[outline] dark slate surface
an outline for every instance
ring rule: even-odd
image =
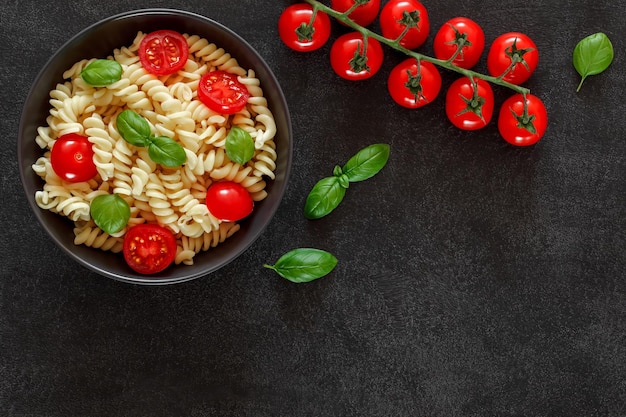
[[[479,133],[463,133],[449,126],[443,108],[443,95],[420,112],[397,108],[386,93],[385,74],[404,57],[388,51],[382,73],[367,82],[349,83],[333,75],[328,63],[329,47],[303,56],[286,49],[277,38],[276,21],[288,1],[263,0],[159,1],[12,0],[0,6],[2,175],[0,314],[0,415],[15,417],[138,416],[493,416],[616,417],[626,415],[625,147],[624,6],[610,0],[468,0],[461,2],[425,1],[434,29],[422,52],[431,53],[434,30],[449,18],[465,14],[483,25],[488,43],[501,33],[513,30],[525,31],[538,43],[541,64],[527,86],[546,102],[551,120],[545,139],[530,149],[515,149],[500,140],[494,123]],[[283,203],[266,232],[242,257],[215,274],[176,286],[144,288],[108,280],[78,266],[54,245],[30,212],[19,181],[15,149],[20,112],[30,84],[46,60],[72,35],[107,15],[143,7],[173,7],[200,13],[229,26],[259,50],[283,85],[292,112],[295,138],[293,175]],[[315,223],[304,219],[301,208],[312,185],[363,146],[377,141],[391,144],[392,154],[389,164],[376,178],[352,186],[339,210]],[[333,274],[307,285],[290,284],[261,265],[300,245],[331,250],[341,260]],[[613,41],[617,57],[607,73],[589,78],[580,93],[574,93],[579,79],[571,63],[571,53],[579,38],[603,30]],[[497,105],[510,93],[496,88]],[[455,76],[444,73],[444,83],[449,84]],[[345,29],[335,26],[333,37]]]

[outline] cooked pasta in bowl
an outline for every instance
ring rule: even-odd
[[[286,188],[292,159],[292,132],[286,100],[277,81],[264,59],[238,35],[215,21],[193,13],[166,9],[147,9],[117,15],[89,27],[68,41],[48,62],[35,81],[23,108],[18,141],[18,156],[23,186],[36,216],[53,240],[80,264],[112,279],[141,284],[169,284],[206,276],[235,259],[255,241],[274,216]]]

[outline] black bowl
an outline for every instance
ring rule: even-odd
[[[80,264],[102,275],[121,281],[140,284],[171,284],[206,276],[232,261],[244,252],[262,233],[276,212],[286,189],[291,167],[292,155],[292,128],[286,100],[279,84],[266,62],[245,40],[226,27],[206,17],[188,12],[168,9],[146,9],[119,14],[99,22],[85,29],[72,38],[55,53],[38,75],[25,102],[20,122],[17,152],[22,183],[28,200],[37,218],[45,230],[58,245]],[[174,265],[155,276],[137,274],[127,266],[121,255],[103,251],[74,243],[73,222],[66,218],[38,207],[35,201],[35,192],[42,189],[43,183],[30,167],[43,153],[35,141],[37,127],[44,125],[49,111],[49,93],[62,79],[62,74],[76,62],[86,58],[104,58],[110,55],[114,49],[132,43],[138,31],[148,32],[160,29],[170,29],[203,37],[223,48],[235,58],[243,68],[254,68],[275,118],[277,129],[275,140],[277,148],[276,179],[268,181],[266,199],[256,204],[253,214],[241,222],[241,230],[218,246],[195,256],[193,265]]]

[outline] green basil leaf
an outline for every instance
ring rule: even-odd
[[[135,146],[144,147],[149,145],[151,141],[151,132],[149,123],[142,116],[131,110],[123,110],[117,117],[116,122],[118,131],[124,140]]]
[[[330,253],[322,250],[310,248],[298,248],[290,251],[279,258],[275,265],[264,264],[264,267],[274,270],[282,277],[294,283],[302,283],[309,282],[322,277],[328,274],[334,269],[338,262],[337,258]]]
[[[167,167],[178,167],[182,165],[186,162],[186,154],[182,145],[171,138],[164,136],[157,137],[153,137],[148,146],[148,152],[151,159],[157,163]]]
[[[232,126],[226,138],[225,149],[228,158],[235,163],[242,165],[249,161],[254,156],[255,148],[254,141],[248,132],[236,126]]]
[[[90,207],[90,213],[96,225],[104,231],[109,234],[117,233],[125,227],[129,221],[131,212],[128,203],[122,197],[117,194],[108,194],[98,196],[92,200]]]
[[[387,144],[372,144],[361,150],[350,159],[344,166],[342,170],[350,182],[356,182],[365,180],[377,174],[387,163],[390,153],[390,146]]]
[[[319,180],[312,189],[306,199],[304,213],[306,218],[311,219],[318,219],[325,216],[334,210],[341,202],[345,196],[346,188],[342,187],[340,178],[333,176]]]
[[[588,76],[599,74],[608,68],[612,61],[614,56],[614,52],[612,44],[608,37],[603,33],[599,32],[586,37],[579,42],[574,49],[573,58],[573,65],[582,78],[576,91],[579,91],[583,83]]]
[[[82,70],[80,74],[81,78],[88,84],[95,87],[101,87],[109,85],[120,80],[123,72],[122,67],[117,61],[106,59],[100,59],[93,61]]]

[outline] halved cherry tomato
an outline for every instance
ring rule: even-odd
[[[188,59],[189,49],[187,41],[183,35],[173,30],[159,30],[146,34],[140,43],[138,50],[141,64],[147,71],[158,76],[168,75],[174,73],[183,68]]]
[[[358,6],[347,16],[353,21],[361,26],[368,26],[375,20],[380,10],[380,0],[371,0],[364,4]],[[355,0],[331,0],[331,8],[340,12],[345,12],[351,8],[355,4]]]
[[[433,43],[434,53],[437,59],[447,60],[455,56],[452,63],[462,68],[469,69],[476,65],[479,61],[484,48],[485,39],[483,30],[476,22],[466,17],[455,17],[443,24],[435,36]],[[457,54],[460,44],[462,47]]]
[[[528,80],[536,68],[538,63],[539,56],[537,47],[530,37],[520,32],[510,32],[499,36],[494,41],[491,46],[487,56],[487,68],[489,73],[493,76],[499,76],[503,75],[502,80],[518,85]]]
[[[548,120],[547,110],[543,102],[538,97],[531,94],[526,94],[526,102],[527,110],[524,109],[524,99],[522,94],[515,94],[504,101],[500,109],[498,124],[498,128],[501,135],[508,143],[518,146],[526,146],[533,145],[541,139],[546,131]]]
[[[243,109],[248,101],[250,94],[245,85],[238,80],[237,75],[220,70],[216,70],[203,75],[199,81],[198,90],[198,96],[199,100],[212,110],[222,114],[233,114]]]
[[[67,181],[72,182],[78,182],[87,181],[97,175],[97,169],[93,159],[94,153],[92,146],[87,137],[74,133],[69,133],[61,136],[55,141],[51,151],[51,164],[54,171],[58,176]]]
[[[170,230],[160,225],[143,223],[129,228],[124,238],[123,245],[123,255],[128,265],[137,272],[143,274],[154,274],[162,271],[172,264],[176,256],[177,246],[175,237]]]
[[[347,80],[362,80],[370,78],[379,71],[382,65],[384,56],[381,44],[375,39],[369,38],[367,42],[366,51],[363,35],[358,32],[350,32],[342,35],[336,39],[331,48],[330,55],[331,66],[336,74]]]
[[[206,196],[206,204],[211,214],[220,220],[228,222],[241,220],[253,211],[254,203],[248,191],[241,184],[231,181],[221,181],[213,183],[208,189]]]
[[[278,25],[279,35],[284,44],[293,49],[300,52],[307,52],[316,50],[322,47],[330,38],[331,26],[330,18],[325,13],[318,11],[311,26],[311,20],[313,16],[313,9],[311,5],[304,3],[297,3],[289,6],[282,12],[279,18]]]
[[[489,83],[481,79],[474,79],[474,84],[469,77],[462,77],[453,82],[447,91],[445,108],[447,116],[453,125],[464,130],[476,130],[485,127],[491,120],[494,108],[494,96],[493,91]]]
[[[408,49],[414,49],[422,45],[426,40],[428,36],[430,28],[430,23],[427,11],[423,4],[416,0],[391,0],[383,6],[379,18],[382,35],[387,38],[394,40],[400,36],[408,25],[412,26],[399,42],[402,46]],[[406,14],[410,18],[406,22]]]
[[[441,88],[442,80],[441,76],[435,65],[429,62],[421,61],[419,67],[415,58],[408,58],[393,68],[388,78],[387,86],[391,97],[398,104],[404,107],[413,109],[421,107],[433,101],[437,96]]]

